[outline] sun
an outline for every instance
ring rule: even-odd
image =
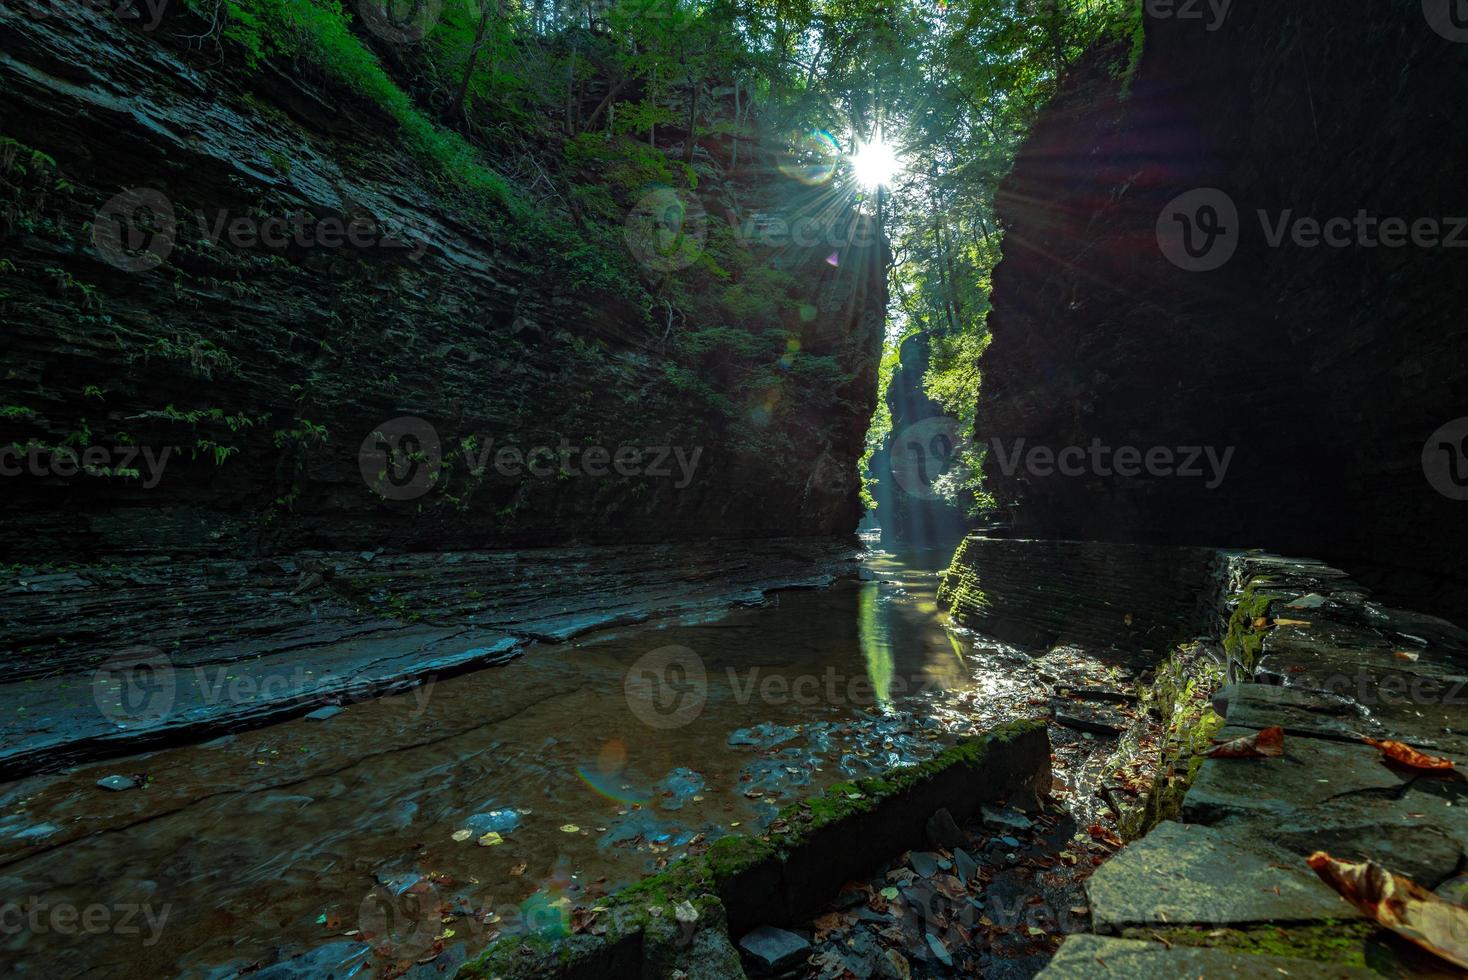
[[[891,183],[899,171],[901,166],[893,147],[887,144],[879,136],[870,142],[858,148],[856,153],[851,157],[855,179],[864,189],[873,190]]]

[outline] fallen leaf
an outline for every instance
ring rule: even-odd
[[[1375,862],[1347,862],[1336,859],[1324,851],[1316,851],[1306,861],[1322,880],[1362,912],[1396,933],[1460,967],[1468,968],[1468,908],[1445,901],[1406,877],[1394,874]]]
[[[528,868],[528,862],[520,862],[510,869],[509,875],[516,877],[522,876]]]
[[[846,924],[838,912],[828,912],[812,920],[815,942],[822,942],[833,933],[842,930]]]
[[[1426,754],[1399,741],[1373,739],[1369,737],[1363,737],[1363,741],[1367,744],[1380,749],[1386,759],[1412,769],[1431,771],[1451,771],[1455,768],[1453,761],[1446,758]]]
[[[579,826],[572,824],[566,824],[559,828],[562,832],[570,834],[578,833],[580,830]]]
[[[570,928],[573,933],[580,933],[587,930],[602,909],[574,909],[570,917]]]
[[[900,893],[898,888],[889,886],[882,889],[879,894],[888,901],[893,901],[897,899]]]
[[[1278,757],[1283,755],[1284,732],[1280,726],[1273,726],[1250,735],[1223,742],[1204,753],[1205,758],[1245,758]]]
[[[1274,625],[1279,626],[1309,626],[1312,622],[1302,620],[1286,618],[1279,618],[1274,621]]]
[[[484,847],[497,846],[503,843],[503,837],[497,832],[490,831],[478,839],[477,844]]]
[[[472,831],[466,828],[455,831],[451,836],[453,840],[457,842],[461,842],[469,839],[472,835]]]
[[[1420,653],[1412,651],[1396,651],[1394,654],[1395,658],[1404,661],[1415,662],[1420,659]]]

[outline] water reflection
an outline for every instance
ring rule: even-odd
[[[12,787],[10,813],[0,827],[0,883],[8,893],[65,903],[124,902],[143,894],[170,907],[167,926],[151,947],[130,936],[22,932],[2,940],[16,968],[59,977],[228,976],[300,954],[301,975],[320,975],[370,958],[374,897],[430,896],[454,913],[429,938],[451,957],[467,956],[515,919],[557,918],[725,833],[758,832],[786,804],[834,782],[926,757],[953,737],[1025,711],[1020,653],[950,630],[934,611],[937,577],[947,555],[873,556],[868,581],[841,581],[828,590],[784,593],[768,605],[713,619],[633,628],[571,644],[542,647],[507,665],[438,682],[427,693],[353,705],[328,722],[294,721],[208,743],[90,767]],[[673,646],[691,651],[703,673],[681,671],[671,694],[701,682],[697,704],[628,681],[650,652]],[[113,771],[149,773],[147,790],[106,795],[92,783]],[[643,697],[696,710],[648,715]]]

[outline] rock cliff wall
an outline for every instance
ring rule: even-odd
[[[695,156],[696,194],[650,188],[626,226],[583,227],[577,239],[484,194],[468,195],[406,148],[413,136],[385,105],[302,65],[272,58],[250,68],[183,3],[151,31],[91,4],[39,16],[22,5],[0,9],[0,172],[0,304],[6,326],[1,442],[8,452],[0,548],[13,559],[45,560],[95,554],[276,552],[307,547],[472,548],[586,541],[850,534],[861,515],[856,467],[874,400],[885,293],[878,247],[775,249],[736,236],[753,211],[778,214],[812,190],[784,177],[757,139],[743,138],[737,169],[725,144]],[[777,282],[757,324],[738,318],[692,323],[666,297],[664,276],[704,276],[735,304],[742,276]],[[690,254],[666,232],[669,208],[689,208]],[[568,228],[570,214],[541,181],[535,191]],[[732,276],[714,281],[710,260]]]
[[[1467,546],[1468,369],[1461,312],[1468,295],[1468,189],[1451,163],[1468,154],[1468,136],[1451,108],[1468,85],[1468,33],[1418,3],[1279,4],[1238,0],[1224,14],[1147,16],[1143,54],[1124,84],[1125,51],[1101,51],[1063,84],[1061,97],[1041,117],[1000,194],[1006,253],[994,276],[991,346],[983,359],[977,438],[991,447],[984,476],[1023,536],[1252,547],[1320,555],[1393,594],[1413,593],[1412,603],[1463,615],[1468,599],[1462,556]],[[1135,447],[1135,477],[1116,476],[1117,449]],[[1065,459],[1070,476],[1033,448],[1086,450]]]

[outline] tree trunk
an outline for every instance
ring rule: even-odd
[[[693,158],[696,142],[696,124],[700,90],[701,86],[695,79],[692,83],[692,89],[688,119],[688,133],[683,158],[684,164],[691,164]]]
[[[495,0],[482,0],[483,4],[472,45],[469,52],[458,92],[451,106],[450,116],[464,117],[467,111],[467,95],[480,52],[486,37]]]

